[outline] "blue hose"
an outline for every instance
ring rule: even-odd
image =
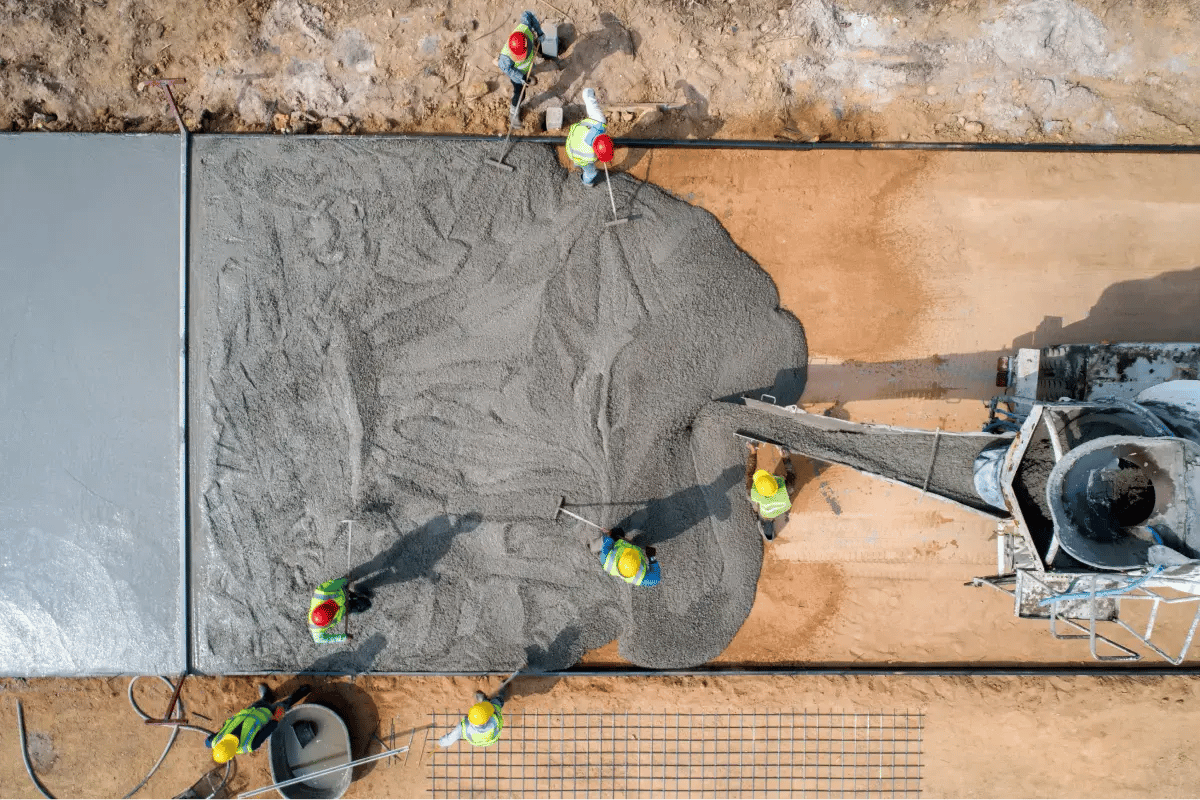
[[[1068,588],[1068,592],[1043,599],[1038,603],[1038,607],[1044,607],[1060,601],[1070,601],[1086,599],[1093,597],[1105,597],[1119,595],[1139,586],[1162,571],[1163,567],[1157,566],[1145,575],[1138,578],[1123,586],[1119,586],[1093,592],[1071,592],[1079,578],[1075,579]]]

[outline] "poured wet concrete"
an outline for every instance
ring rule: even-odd
[[[194,561],[196,665],[203,672],[283,670],[467,670],[569,666],[586,650],[618,638],[623,658],[651,668],[685,667],[719,655],[750,611],[761,561],[761,543],[742,490],[743,450],[731,431],[697,432],[691,423],[710,400],[777,383],[797,385],[807,351],[797,319],[779,309],[775,285],[708,213],[620,175],[612,188],[640,219],[611,229],[608,193],[565,174],[548,148],[520,145],[508,158],[513,174],[482,165],[496,147],[457,143],[206,137],[196,142],[193,234],[193,477],[196,494]],[[560,495],[599,524],[640,528],[662,564],[662,584],[634,590],[602,572],[585,525],[552,520]],[[303,619],[313,586],[346,571],[348,542],[353,575],[375,591],[374,608],[349,624],[354,639],[345,646],[313,645]]]

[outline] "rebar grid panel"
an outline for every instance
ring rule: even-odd
[[[436,737],[459,722],[462,712],[432,711],[431,793],[433,797],[698,797],[721,798],[760,797],[917,797],[920,793],[923,712],[910,710],[874,711],[793,710],[722,713],[529,711],[507,714],[500,741],[488,747],[474,747],[462,740],[446,750],[437,746]]]

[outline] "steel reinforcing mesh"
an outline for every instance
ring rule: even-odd
[[[462,711],[433,712],[426,762],[430,765],[433,798],[466,797],[914,797],[920,794],[923,713],[914,710],[854,711],[792,710],[718,713],[585,713],[566,711],[535,711],[507,713],[500,742],[481,749],[461,741],[446,750],[437,746],[436,737],[458,723]]]

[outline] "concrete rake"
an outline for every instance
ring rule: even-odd
[[[511,172],[515,170],[514,166],[504,163],[504,159],[507,155],[509,151],[509,143],[511,135],[515,127],[511,115],[510,118],[510,123],[505,137],[501,155],[498,159],[484,159],[484,163],[506,171]],[[519,115],[525,92],[528,86],[527,80],[522,86],[517,105],[517,114]]]
[[[565,506],[567,505],[565,497],[561,496],[552,519],[556,522],[563,513],[575,519],[601,531],[606,534],[610,534],[610,531],[591,521],[580,516],[569,510]]]
[[[627,216],[625,217],[618,217],[615,202],[615,198],[611,187],[610,178],[606,162],[601,162],[605,172],[605,182],[610,198],[610,203],[612,208],[614,220],[605,223],[605,227],[610,227],[629,222],[631,218]]]

